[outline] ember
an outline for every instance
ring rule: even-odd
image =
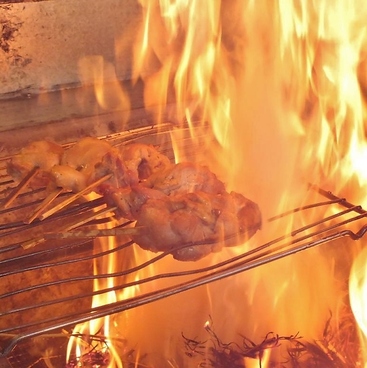
[[[110,353],[103,353],[92,351],[91,353],[85,354],[81,357],[77,359],[73,360],[66,364],[65,368],[75,368],[79,367],[94,368],[98,368],[107,367],[110,361],[109,354]]]
[[[263,357],[269,350],[280,348],[284,342],[287,348],[282,350],[284,355],[280,354],[280,360],[270,359],[266,367],[316,368],[354,368],[358,366],[359,354],[357,332],[350,313],[345,313],[342,321],[336,330],[331,327],[331,319],[326,323],[322,339],[315,341],[307,341],[298,333],[288,336],[281,336],[270,331],[260,343],[256,343],[244,336],[241,337],[242,343],[234,342],[223,342],[211,326],[212,322],[206,322],[205,329],[209,336],[209,340],[201,341],[194,339],[187,338],[182,334],[184,340],[185,354],[191,358],[200,358],[199,367],[226,368],[244,368],[251,365],[246,365],[246,358],[257,361],[256,367],[262,367],[262,361]]]

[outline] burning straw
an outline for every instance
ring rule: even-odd
[[[65,366],[65,368],[81,368],[110,367],[111,359],[110,343],[118,345],[123,352],[124,367],[128,368],[133,367],[139,368],[140,367],[135,365],[135,358],[133,350],[126,351],[126,340],[122,339],[111,338],[103,335],[102,333],[92,334],[73,333],[68,336],[72,336],[78,339],[79,343],[83,346],[83,352],[79,357],[74,356],[70,358],[68,362]]]
[[[360,350],[354,322],[350,314],[340,323],[337,329],[332,328],[331,317],[326,323],[322,338],[314,341],[305,341],[298,332],[294,335],[285,336],[281,336],[270,331],[260,343],[256,343],[245,336],[241,336],[242,340],[242,345],[235,342],[223,342],[210,326],[211,322],[205,325],[205,330],[209,335],[209,339],[204,341],[188,338],[181,334],[184,340],[185,354],[190,358],[201,358],[198,368],[247,368],[246,361],[251,361],[251,367],[256,366],[253,364],[254,360],[259,368],[263,367],[263,358],[267,351],[279,348],[283,343],[287,343],[286,353],[282,361],[278,361],[270,360],[266,365],[267,368],[283,367],[296,368],[354,368],[359,366],[358,362],[359,360]]]

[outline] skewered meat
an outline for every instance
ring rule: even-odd
[[[126,165],[120,150],[113,148],[103,156],[100,162],[95,165],[94,179],[100,178],[108,174],[112,174],[112,176],[100,189],[101,193],[107,191],[109,187],[118,188],[124,188],[136,184],[139,180],[138,175],[136,170],[130,170]]]
[[[216,194],[217,193],[222,193],[226,190],[224,184],[205,166],[190,162],[183,162],[171,166],[162,171],[157,172],[149,177],[146,181],[146,186],[160,191],[168,195],[172,195],[182,193],[189,193],[199,191]]]
[[[107,202],[118,207],[118,215],[131,220],[137,220],[136,226],[142,230],[132,238],[142,248],[153,252],[164,251],[171,252],[174,258],[183,261],[194,261],[202,258],[210,253],[219,251],[224,246],[232,246],[240,244],[252,237],[261,226],[261,214],[257,205],[240,194],[233,192],[227,194],[224,184],[207,167],[188,162],[167,166],[164,170],[155,172],[144,181],[121,187],[106,186],[103,193]]]
[[[82,190],[88,185],[107,174],[113,173],[113,177],[104,185],[111,185],[117,187],[126,187],[137,183],[158,170],[168,167],[171,163],[167,157],[160,153],[152,145],[136,144],[131,144],[120,149],[114,148],[107,142],[96,138],[87,137],[82,139],[65,152],[61,146],[54,143],[45,141],[37,141],[22,149],[19,155],[12,159],[8,166],[8,173],[17,180],[21,179],[35,167],[40,167],[42,171],[33,182],[35,186],[44,186],[48,184],[53,184],[59,187],[76,192]]]
[[[148,188],[141,184],[134,184],[134,185],[125,187],[117,188],[109,185],[101,186],[101,191],[107,203],[118,208],[117,212],[117,216],[131,220],[136,220],[138,212],[139,212],[142,205],[149,199],[155,199],[159,198],[166,197],[166,195],[160,191]]]
[[[125,188],[125,187],[137,184],[140,180],[145,180],[153,174],[172,166],[172,164],[168,158],[162,154],[153,146],[143,144],[135,143],[116,149],[110,150],[95,167],[95,179],[109,174],[113,174],[113,177],[104,185],[111,185],[116,188]]]
[[[50,174],[53,180],[53,182],[56,186],[76,193],[84,189],[87,185],[87,178],[85,174],[69,166],[65,165],[56,165],[51,168]]]
[[[24,148],[21,152],[7,167],[10,174],[24,176],[36,165],[43,169],[41,179],[51,181],[58,186],[78,193],[92,182],[108,174],[113,174],[111,178],[94,189],[104,196],[106,202],[118,208],[117,214],[125,218],[136,221],[137,228],[142,229],[132,238],[140,247],[154,252],[165,251],[172,253],[174,258],[184,261],[194,261],[202,258],[212,252],[217,252],[224,246],[232,246],[240,244],[252,237],[261,226],[261,214],[257,205],[240,194],[233,192],[226,192],[225,185],[205,166],[189,162],[172,164],[168,158],[156,150],[153,146],[141,144],[133,144],[120,148],[111,147],[107,142],[88,137],[81,140],[66,151],[56,144],[44,141],[36,142]]]
[[[78,192],[84,189],[96,179],[95,166],[100,162],[107,153],[113,149],[111,145],[105,141],[91,137],[87,137],[82,139],[64,153],[61,159],[61,165],[56,165],[52,168],[50,173],[55,185],[74,192]]]
[[[160,172],[173,165],[168,158],[164,155],[159,152],[154,146],[150,145],[143,144],[137,143],[133,143],[135,144],[130,144],[123,147],[121,153],[125,163],[128,169],[132,171],[137,173],[139,179],[142,180],[146,179],[155,173]]]
[[[95,171],[94,167],[108,151],[112,149],[110,144],[97,138],[87,137],[82,139],[66,151],[59,145],[55,143],[47,141],[36,141],[23,148],[8,164],[7,169],[8,173],[17,180],[21,179],[29,173],[34,167],[39,167],[40,171],[35,178],[33,178],[31,184],[36,187],[45,186],[53,182],[57,186],[61,187],[67,190],[78,191],[83,189],[93,180]]]
[[[67,150],[65,152],[62,158],[61,163],[80,170],[87,170],[91,168],[94,169],[94,164],[100,160],[111,148],[111,146],[108,142],[92,137],[85,137],[72,146]]]
[[[134,219],[142,204],[149,198],[162,198],[162,197],[195,192],[199,191],[214,194],[225,193],[225,186],[206,166],[202,166],[191,162],[183,162],[185,163],[171,164],[163,172],[157,171],[138,185],[137,181],[131,182],[129,186],[125,181],[121,180],[116,183],[121,185],[111,186],[110,183],[101,186],[101,192],[105,197],[107,202],[118,207],[118,214],[122,217],[129,219]],[[114,161],[113,169],[118,176],[119,171]],[[122,171],[126,170],[126,166]]]
[[[64,153],[61,160],[61,164],[68,166],[84,174],[86,179],[86,184],[94,177],[95,165],[102,160],[103,157],[112,149],[111,145],[107,142],[96,138],[90,137],[85,137],[79,141]]]
[[[196,191],[196,192],[147,199],[141,206],[136,216],[137,220],[136,226],[143,229],[133,239],[140,247],[154,252],[163,251],[171,252],[175,259],[183,261],[195,261],[202,258],[212,252],[219,252],[223,246],[232,246],[240,244],[254,235],[261,226],[261,215],[258,206],[238,193],[230,193],[212,194]],[[183,244],[188,246],[183,248]]]
[[[53,142],[44,140],[42,141],[36,141],[31,143],[25,147],[22,148],[19,154],[15,156],[7,166],[7,172],[16,180],[20,180],[27,175],[30,171],[36,167],[40,168],[39,174],[32,179],[31,186],[35,186],[37,187],[46,185],[50,179],[49,172],[54,165],[60,164],[61,158],[65,150],[59,145]]]

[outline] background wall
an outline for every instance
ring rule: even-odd
[[[79,0],[49,0],[51,1],[6,3],[0,1],[0,96],[5,97],[16,94],[33,93],[58,89],[64,85],[76,86],[80,81],[78,70],[78,63],[84,58],[89,56],[98,55],[105,61],[114,65],[117,77],[122,80],[129,79],[131,75],[132,46],[140,20],[141,10],[137,0],[105,0],[101,1]]]

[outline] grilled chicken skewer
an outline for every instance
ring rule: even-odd
[[[24,183],[25,179],[20,182],[16,189],[18,193],[27,184],[33,188],[38,187],[46,187],[49,193],[41,204],[37,207],[35,211],[26,221],[28,223],[32,222],[35,218],[39,217],[46,208],[63,192],[75,192],[73,199],[76,199],[92,190],[104,180],[98,180],[93,184],[94,166],[108,151],[112,149],[111,145],[104,141],[91,137],[87,137],[82,139],[69,149],[65,150],[54,142],[42,141],[33,142],[21,150],[8,164],[7,171],[16,181],[23,177],[28,178],[29,174],[37,170],[33,176]],[[5,205],[9,206],[10,200],[5,201]],[[16,195],[12,194],[11,201],[15,199]],[[63,208],[59,204],[56,210]],[[50,214],[56,212],[51,210]],[[64,204],[69,204],[70,200]]]
[[[129,186],[117,187],[109,185],[104,186],[102,190],[108,204],[117,206],[119,216],[136,221],[137,228],[145,230],[132,235],[132,239],[141,247],[154,252],[163,251],[170,251],[175,258],[182,261],[194,261],[202,258],[210,253],[219,251],[225,246],[232,246],[241,244],[253,236],[261,227],[261,214],[259,208],[255,203],[238,193],[233,192],[229,193],[225,191],[225,185],[206,167],[194,163],[185,162],[174,165],[170,165],[164,170],[155,172],[144,181]]]
[[[242,195],[234,192],[228,193],[223,182],[205,166],[190,162],[174,164],[164,155],[150,145],[136,143],[117,148],[104,141],[89,137],[81,140],[69,149],[62,152],[52,163],[42,167],[42,179],[49,178],[48,186],[60,191],[61,189],[74,192],[74,195],[43,213],[36,213],[42,220],[69,204],[75,199],[93,190],[103,196],[108,204],[116,208],[116,216],[136,221],[137,231],[131,231],[131,237],[141,248],[155,252],[171,252],[174,258],[183,261],[195,261],[204,257],[210,253],[219,251],[225,246],[232,246],[241,244],[253,236],[261,227],[261,214],[257,205]],[[23,167],[16,160],[10,164],[10,173],[19,172],[24,173]],[[27,156],[27,169],[31,160]],[[39,145],[43,150],[46,146]]]

